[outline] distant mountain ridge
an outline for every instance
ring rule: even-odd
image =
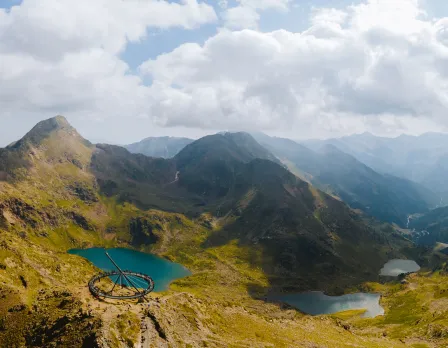
[[[214,136],[221,136],[226,140],[239,137],[241,142],[248,141],[245,151],[250,148],[255,149],[253,158],[265,158],[280,164],[279,158],[298,176],[327,192],[336,195],[353,207],[361,210],[383,221],[394,222],[403,227],[407,224],[407,215],[418,213],[423,213],[438,204],[439,200],[431,190],[400,177],[387,174],[383,175],[365,165],[354,156],[349,154],[351,150],[337,140],[326,143],[310,142],[313,150],[289,139],[270,137],[262,133],[252,133],[258,144],[249,141],[253,137],[243,137],[244,133],[220,132]],[[172,143],[172,154],[178,151],[173,157],[192,143],[187,144],[184,148],[175,138],[162,137],[160,138],[151,138],[153,143],[159,143],[163,144]],[[375,148],[378,138],[369,133],[357,136],[368,139],[368,146]],[[211,154],[214,150],[218,154],[222,150],[218,147],[210,148],[204,146]],[[261,147],[268,149],[272,152],[269,156]],[[234,155],[238,156],[238,149],[233,149]],[[206,143],[207,136],[200,141]],[[222,167],[222,173],[227,171]],[[221,181],[224,175],[220,175]],[[199,176],[195,176],[198,181]]]
[[[310,149],[289,139],[272,137],[262,134],[254,134],[259,142],[288,164],[291,170],[326,192],[335,194],[352,207],[363,211],[383,221],[393,222],[405,228],[408,215],[425,212],[437,203],[437,198],[432,192],[413,182],[389,175],[383,175],[376,172],[350,155],[344,152],[332,143],[324,144],[316,151]]]
[[[385,173],[405,178],[421,184],[439,195],[439,205],[448,202],[448,184],[445,178],[448,171],[448,134],[440,133],[427,133],[419,136],[402,135],[395,138],[380,137],[367,133],[326,140],[312,140],[301,143],[315,150],[325,145],[331,144],[343,151],[353,156],[379,173]]]
[[[195,140],[187,138],[169,137],[149,137],[139,142],[123,146],[132,153],[139,153],[151,157],[172,158],[181,150],[186,146]]]

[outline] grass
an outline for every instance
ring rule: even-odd
[[[355,318],[348,318],[349,322],[353,324],[361,333],[382,332],[388,337],[409,342],[414,340],[427,341],[428,345],[448,346],[448,302],[443,295],[448,287],[448,276],[442,272],[421,272],[407,277],[409,284],[390,284],[378,285],[377,289],[383,293],[381,303],[385,310],[385,315],[370,320]],[[426,343],[422,342],[417,344],[425,346]]]
[[[137,342],[137,339],[140,332],[140,321],[137,315],[131,312],[126,312],[128,313],[119,314],[111,326],[111,330],[117,330],[118,336],[126,343],[127,347],[134,347],[134,343]]]
[[[412,289],[393,284],[382,285],[373,283],[363,285],[368,289],[382,292],[386,316],[374,319],[360,319],[360,311],[338,313],[332,316],[310,317],[289,308],[258,299],[270,285],[270,280],[261,266],[268,261],[262,247],[241,243],[237,237],[222,245],[205,247],[208,238],[222,227],[212,216],[205,214],[194,221],[182,215],[152,210],[143,211],[131,204],[118,202],[114,197],[99,197],[99,201],[88,204],[70,193],[67,187],[79,182],[93,189],[95,179],[70,163],[51,165],[47,163],[36,167],[30,180],[24,179],[14,185],[3,184],[0,201],[14,196],[35,209],[29,215],[36,219],[37,227],[33,228],[21,222],[10,224],[0,232],[0,290],[3,296],[0,302],[0,341],[10,346],[22,346],[35,336],[41,346],[60,340],[60,346],[80,346],[90,339],[89,333],[100,334],[100,324],[110,323],[101,332],[116,348],[124,342],[129,346],[136,342],[139,332],[141,309],[137,304],[124,305],[93,300],[86,290],[86,283],[97,270],[87,260],[65,253],[69,249],[79,247],[128,245],[132,240],[129,230],[129,220],[137,217],[145,219],[159,239],[156,244],[145,246],[133,246],[182,264],[194,272],[191,276],[173,282],[168,291],[153,295],[149,309],[171,345],[246,347],[297,347],[301,346],[344,347],[406,347],[399,339],[417,338],[443,344],[447,315],[444,301],[447,296],[446,276],[440,273],[432,275],[417,275],[412,281],[417,287]],[[94,226],[94,231],[85,231],[65,215],[68,210],[85,216]],[[81,163],[88,162],[89,150],[83,147],[78,150]],[[243,207],[253,201],[253,192],[249,192],[239,203]],[[109,310],[116,314],[113,323],[107,320],[104,313]],[[9,311],[14,307],[22,304],[26,306],[23,311]],[[60,156],[59,151],[45,154],[49,159]],[[344,326],[346,321],[354,328],[350,331]],[[319,220],[326,218],[318,210]],[[326,203],[320,196],[320,204]]]

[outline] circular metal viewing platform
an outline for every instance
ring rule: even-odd
[[[137,272],[122,270],[120,268],[114,261],[106,251],[106,255],[117,269],[118,270],[101,273],[93,277],[88,284],[90,291],[96,298],[105,298],[122,300],[131,299],[139,299],[143,298],[148,294],[154,290],[154,282],[152,278],[145,274]]]

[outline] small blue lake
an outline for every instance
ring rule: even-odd
[[[122,248],[107,249],[107,251],[122,270],[127,270],[144,273],[151,277],[154,280],[155,286],[154,292],[167,290],[170,283],[175,280],[181,278],[191,275],[191,272],[183,266],[151,254],[139,252],[134,250]],[[105,254],[106,249],[100,248],[92,248],[88,249],[74,249],[67,251],[71,254],[78,255],[87,259],[97,267],[105,271],[110,271],[115,270],[114,266]]]
[[[314,291],[302,293],[273,296],[270,299],[277,301],[284,302],[294,307],[307,314],[314,315],[331,314],[343,311],[352,310],[366,309],[366,312],[362,316],[366,318],[372,318],[384,314],[384,309],[379,305],[380,294],[368,293],[358,293],[339,296],[327,296],[322,292]]]

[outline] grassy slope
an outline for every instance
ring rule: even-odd
[[[73,186],[81,185],[85,192],[95,191],[94,178],[85,170],[92,148],[87,145],[78,148],[76,161],[64,157],[64,149],[50,154],[46,149],[55,149],[51,142],[60,143],[58,135],[45,141],[46,146],[33,150],[35,158],[29,172],[11,184],[0,182],[0,201],[3,205],[0,224],[0,341],[7,346],[49,346],[53,344],[70,347],[96,344],[114,347],[125,346],[140,339],[140,315],[149,328],[143,335],[152,338],[153,342],[175,346],[282,347],[401,347],[406,345],[397,340],[399,333],[391,335],[393,339],[375,333],[383,323],[372,321],[361,322],[357,331],[351,332],[340,319],[329,317],[315,318],[304,316],[292,309],[254,299],[249,290],[266,288],[270,281],[259,264],[263,249],[252,246],[248,246],[236,239],[204,249],[204,242],[221,229],[221,224],[206,213],[194,221],[182,215],[151,210],[142,211],[130,204],[119,204],[112,198],[96,197],[98,200],[87,200],[74,193]],[[154,300],[148,306],[132,303],[94,301],[88,293],[86,283],[96,270],[86,261],[79,257],[66,254],[66,250],[74,247],[126,245],[133,240],[129,233],[129,219],[138,217],[146,219],[159,238],[157,244],[140,248],[182,263],[194,272],[192,276],[175,282],[167,292],[153,295]],[[400,313],[400,292],[390,292],[390,313]],[[444,337],[424,337],[441,343]],[[89,229],[80,227],[80,223],[86,226],[80,216],[88,222]],[[411,322],[404,322],[404,328],[409,330]]]
[[[381,303],[386,311],[385,315],[374,319],[361,319],[354,313],[344,316],[356,334],[371,337],[382,336],[399,340],[408,346],[421,347],[444,347],[448,345],[448,288],[447,281],[448,277],[446,272],[438,270],[434,272],[423,271],[418,274],[407,276],[407,284],[370,284],[371,290],[383,292]]]
[[[58,233],[58,226],[54,229],[44,226],[36,231],[27,231],[27,238],[22,238],[18,232],[22,230],[11,227],[2,236],[7,249],[1,248],[0,264],[5,265],[6,269],[0,271],[2,290],[7,293],[1,312],[4,323],[8,323],[0,335],[3,342],[25,342],[42,324],[45,328],[43,338],[48,343],[58,339],[60,346],[69,346],[68,342],[80,342],[92,339],[88,333],[94,333],[113,346],[125,346],[126,342],[138,340],[139,320],[137,314],[149,310],[150,323],[157,322],[166,339],[162,339],[156,329],[150,326],[156,341],[168,342],[174,346],[184,346],[181,342],[195,346],[270,346],[376,347],[395,347],[405,346],[399,341],[382,336],[382,321],[363,321],[351,331],[340,319],[328,317],[316,318],[304,316],[293,310],[252,299],[247,289],[256,285],[263,287],[269,283],[262,269],[251,266],[262,251],[241,246],[237,241],[204,250],[201,246],[212,232],[211,226],[220,226],[209,216],[205,215],[194,222],[181,215],[154,211],[143,212],[129,204],[117,206],[110,198],[96,203],[107,212],[107,218],[98,219],[98,231],[87,238],[86,232],[74,227],[66,235]],[[115,226],[115,237],[126,241],[125,225],[127,219],[140,214],[162,227],[159,231],[161,238],[157,245],[146,249],[184,264],[194,272],[193,276],[174,282],[167,293],[153,295],[156,299],[147,309],[133,303],[129,313],[127,308],[113,303],[98,303],[90,299],[85,290],[85,283],[95,271],[83,258],[65,254],[63,250],[85,244],[96,245],[117,244],[116,240],[109,241],[101,231],[107,227]],[[30,190],[30,183],[22,181],[17,190],[27,194],[26,200],[48,212],[45,199],[39,202],[40,190]],[[400,292],[390,292],[391,319],[401,313],[400,302],[403,298]],[[400,333],[410,331],[414,323],[406,322],[403,330],[391,332],[388,336],[401,338]],[[80,209],[86,211],[99,210],[96,206],[86,207],[79,202],[66,200],[68,206],[79,205]],[[20,302],[28,306],[26,310],[15,312],[7,312]],[[59,324],[65,322],[70,319],[72,329],[59,329]],[[19,276],[24,275],[28,285],[24,288]],[[69,295],[53,295],[52,290],[56,290]],[[45,309],[40,312],[34,309],[36,304]],[[49,236],[38,236],[41,231],[47,231]],[[66,297],[70,302],[59,308]],[[430,342],[435,338],[424,335]],[[32,315],[27,313],[31,307]]]
[[[0,332],[0,340],[11,346],[23,344],[44,346],[57,341],[59,346],[79,346],[101,336],[110,346],[123,346],[138,339],[139,320],[136,315],[145,311],[140,305],[132,304],[130,311],[122,305],[95,302],[88,296],[85,284],[96,270],[82,258],[66,254],[64,250],[75,247],[93,245],[115,245],[130,239],[125,230],[127,219],[140,215],[159,225],[160,242],[148,250],[182,263],[194,271],[194,275],[174,283],[167,293],[153,295],[159,299],[150,305],[151,322],[157,322],[169,342],[174,346],[181,346],[181,342],[189,342],[193,347],[205,343],[209,346],[291,346],[316,344],[333,347],[354,345],[378,347],[395,345],[383,339],[365,339],[351,334],[328,318],[323,320],[305,317],[292,310],[282,310],[279,306],[252,299],[247,290],[248,285],[267,286],[267,280],[261,269],[253,268],[247,260],[247,255],[258,257],[236,243],[205,250],[200,246],[209,236],[214,222],[210,216],[203,216],[196,222],[179,215],[153,211],[143,212],[129,204],[121,205],[115,204],[112,199],[103,199],[91,205],[69,196],[66,190],[41,190],[46,181],[39,181],[37,174],[32,181],[23,181],[14,185],[2,184],[2,198],[18,197],[38,211],[56,215],[55,227],[45,224],[36,213],[37,225],[33,229],[18,219],[1,234],[0,275],[3,298],[0,315],[3,328]],[[95,231],[85,231],[59,215],[59,204],[88,216],[94,216]],[[14,309],[19,303],[27,306]],[[114,232],[104,233],[110,227]]]

